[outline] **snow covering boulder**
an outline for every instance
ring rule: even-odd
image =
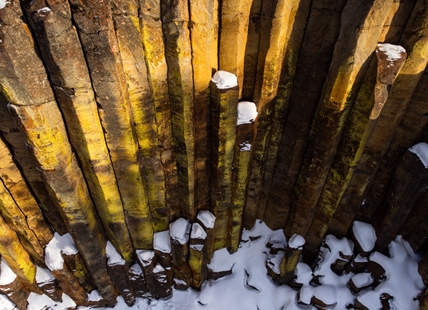
[[[369,287],[373,284],[373,279],[370,273],[369,273],[363,272],[365,273],[360,273],[353,276],[348,283],[350,288],[354,294],[357,294],[363,290],[368,288]]]
[[[237,109],[237,125],[249,124],[253,123],[256,119],[258,114],[256,105],[254,102],[246,101],[240,101],[242,102],[238,102]]]
[[[375,230],[371,224],[358,221],[354,221],[352,225],[351,231],[351,236],[359,255],[362,257],[368,257],[374,248],[376,241],[376,234]]]
[[[215,83],[218,89],[225,89],[232,88],[238,86],[238,83],[236,75],[227,71],[219,70],[213,76],[211,80],[214,84]]]
[[[209,272],[209,278],[215,280],[216,280],[227,275],[233,274],[232,273],[233,265],[233,260],[232,255],[227,251],[228,250],[224,248],[214,252],[212,259],[208,266]]]

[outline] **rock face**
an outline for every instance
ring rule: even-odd
[[[61,252],[64,263],[52,273],[62,291],[74,292],[75,304],[90,304],[93,292],[100,292],[99,304],[112,305],[119,293],[132,305],[136,296],[169,297],[172,284],[177,288],[199,287],[210,277],[208,265],[215,250],[227,249],[231,254],[238,249],[242,227],[250,229],[258,218],[274,229],[283,229],[287,238],[299,234],[306,242],[301,250],[287,249],[279,274],[289,283],[301,251],[304,258],[311,261],[327,233],[340,238],[347,234],[354,220],[372,223],[378,236],[376,250],[382,251],[397,233],[404,235],[415,251],[426,249],[428,192],[424,142],[428,142],[427,126],[428,62],[428,5],[426,0],[220,0],[9,0],[0,10],[0,223],[0,255],[16,276],[14,297],[43,292],[35,278],[37,267],[46,267],[46,247],[55,235],[71,236],[77,250],[72,254]],[[117,265],[107,264],[106,245],[111,244],[125,262]],[[348,265],[337,261],[337,271],[365,265],[364,251]],[[166,247],[157,243],[169,228],[173,236]],[[184,242],[174,232],[185,226]],[[419,269],[425,274],[425,259]]]

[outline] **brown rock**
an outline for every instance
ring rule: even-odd
[[[306,238],[308,242],[307,247],[314,254],[317,248],[326,234],[329,224],[335,213],[342,197],[353,175],[355,168],[362,157],[364,148],[369,140],[377,121],[379,115],[388,97],[388,91],[393,83],[405,60],[407,54],[402,47],[388,44],[378,44],[376,50],[376,57],[373,55],[351,111],[334,159],[323,189],[317,204],[317,210]],[[348,206],[340,206],[346,210],[339,209],[339,214],[345,217],[344,225],[356,214],[358,208],[352,208]],[[398,60],[391,56],[391,49],[395,50],[401,56]],[[342,230],[337,234],[342,235]],[[333,227],[332,233],[336,233]]]
[[[192,52],[190,40],[189,21],[189,13],[188,2],[181,0],[177,1],[167,0],[161,0],[162,11],[167,13],[162,14],[162,25],[165,41],[165,55],[168,66],[168,85],[169,97],[171,105],[171,123],[177,163],[178,181],[178,191],[181,215],[192,220],[196,217],[194,189],[195,185],[195,138],[194,134],[195,118],[193,78],[191,62],[191,56]]]
[[[76,278],[66,265],[64,263],[64,268],[57,270],[50,270],[52,274],[58,282],[63,292],[72,298],[74,302],[78,305],[85,305],[88,296],[86,292],[83,288],[79,283]]]
[[[129,269],[129,280],[131,287],[135,293],[136,297],[148,297],[150,294],[147,288],[144,276],[143,271],[138,263],[133,264]]]
[[[290,214],[291,194],[302,164],[302,160],[307,147],[310,127],[329,68],[335,43],[339,34],[341,13],[346,1],[342,0],[320,1],[312,1],[305,32],[301,45],[301,51],[298,57],[292,91],[286,89],[284,94],[281,87],[279,93],[290,97],[289,109],[284,103],[284,108],[288,113],[283,116],[283,134],[278,145],[280,150],[276,159],[271,189],[268,202],[269,208],[266,209],[265,222],[273,229],[283,229]],[[319,48],[311,48],[316,45]]]
[[[227,228],[228,216],[228,211],[231,207],[232,201],[232,169],[236,131],[237,117],[238,86],[222,89],[220,85],[211,81],[211,113],[212,157],[212,177],[211,198],[212,210],[216,217],[214,230],[215,238],[214,250],[227,246],[228,226]],[[214,75],[213,80],[218,76],[221,72]]]
[[[392,182],[390,188],[387,198],[378,211],[372,223],[376,231],[377,239],[375,248],[379,251],[384,251],[396,235],[400,227],[404,222],[419,195],[423,192],[428,184],[428,169],[418,156],[413,153],[417,149],[409,149],[399,163]],[[423,143],[417,145],[413,148],[428,146]]]
[[[92,83],[96,96],[100,116],[109,152],[126,216],[128,228],[134,248],[139,249],[147,249],[152,247],[153,226],[145,190],[140,172],[138,157],[138,144],[136,140],[130,106],[129,96],[126,83],[123,66],[120,58],[115,56],[120,52],[111,14],[110,1],[71,1],[72,16],[75,23],[88,65]],[[108,81],[104,78],[109,75]]]
[[[367,63],[377,44],[377,40],[386,14],[392,1],[378,1],[362,4],[352,1],[347,3],[342,14],[342,25],[338,40],[341,44],[336,44],[333,56],[333,60],[321,96],[310,134],[308,149],[293,193],[292,215],[290,216],[286,230],[287,234],[296,233],[304,235],[308,232],[318,199],[322,191],[323,185],[333,160],[335,152],[341,136],[345,122],[354,99],[353,90],[358,89],[362,79],[360,71],[364,72],[367,68]],[[370,32],[360,31],[355,32],[355,28],[362,29],[370,29]],[[358,5],[358,15],[355,9]]]
[[[154,252],[149,250],[137,250],[136,252],[138,260],[138,263],[142,269],[146,286],[152,297],[159,298],[159,293],[157,289],[155,276],[153,270],[156,264],[156,258]]]
[[[412,95],[422,75],[427,63],[426,53],[428,53],[426,41],[428,37],[425,33],[428,31],[426,25],[422,20],[421,16],[426,16],[427,12],[427,8],[423,1],[417,3],[407,23],[399,44],[404,47],[408,54],[406,61],[403,66],[392,87],[387,101],[378,119],[370,139],[367,143],[362,157],[355,171],[352,179],[349,183],[348,187],[342,198],[341,205],[358,209],[363,201],[369,185],[377,171],[380,161],[384,157],[396,130],[409,104]],[[348,219],[344,220],[343,214],[340,218],[335,216],[330,226],[339,228],[344,235],[353,219]],[[363,218],[370,218],[375,211],[371,208],[367,209],[360,208],[370,213]],[[405,147],[410,147],[410,144]]]

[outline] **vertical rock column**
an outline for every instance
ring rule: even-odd
[[[228,232],[228,214],[232,204],[232,169],[236,131],[237,114],[238,89],[236,76],[228,72],[222,71],[218,71],[213,77],[211,84],[211,120],[212,128],[211,132],[213,156],[212,157],[212,171],[211,206],[216,218],[214,230],[215,237],[214,250],[219,249],[227,246]]]
[[[221,2],[220,9],[221,14],[219,18],[220,29],[219,46],[219,69],[230,72],[236,75],[238,80],[238,85],[243,85],[245,52],[247,42],[249,18],[252,0],[226,0]],[[242,89],[240,89],[238,97],[239,99],[241,97]]]
[[[129,271],[129,267],[125,260],[121,256],[116,250],[112,244],[108,240],[106,247],[106,255],[108,259],[107,263],[107,267],[111,278],[115,286],[126,303],[130,308],[135,303],[136,297],[130,283]]]
[[[295,272],[294,272],[298,262],[303,249],[303,245],[305,244],[305,239],[301,236],[295,234],[290,238],[286,249],[285,250],[284,255],[281,261],[280,266],[280,279],[279,283],[286,284],[290,283],[294,276]]]
[[[193,277],[192,286],[197,289],[201,289],[202,283],[206,280],[208,276],[208,272],[206,252],[204,248],[206,244],[207,233],[205,231],[199,223],[194,223],[191,230],[189,252],[189,259],[188,259],[190,267],[191,268]]]
[[[232,205],[229,212],[228,223],[228,248],[230,252],[235,252],[238,248],[240,240],[241,229],[243,224],[246,228],[251,229],[254,224],[253,214],[256,213],[253,205],[246,204],[246,194],[249,175],[251,156],[251,147],[253,146],[255,121],[257,117],[257,111],[255,103],[246,101],[237,103],[237,118],[236,137],[234,151],[232,182]],[[245,209],[245,215],[243,213]]]
[[[210,114],[209,99],[210,82],[213,72],[217,70],[218,62],[218,0],[197,0],[189,2],[191,26],[190,30],[191,40],[192,56],[193,70],[194,92],[195,135],[194,139],[196,147],[195,150],[195,210],[209,209],[210,204],[210,167],[209,163],[211,156],[211,144],[208,133],[209,131],[209,118]]]
[[[8,297],[18,308],[23,310],[27,309],[27,299],[30,294],[30,292],[11,269],[7,263],[2,259],[0,261],[0,292]]]
[[[279,143],[272,181],[264,220],[271,229],[283,229],[291,212],[291,199],[292,191],[297,179],[307,147],[310,128],[318,102],[329,68],[335,44],[340,31],[341,13],[347,0],[315,0],[311,2],[311,6],[299,52],[293,80],[292,90],[280,85],[278,98],[276,104],[287,108],[286,116],[283,116],[283,133]],[[285,104],[286,96],[290,92],[289,104]],[[287,74],[286,80],[291,76]]]
[[[295,14],[291,14],[292,5],[292,1],[288,0],[278,0],[276,1],[263,2],[261,13],[261,33],[259,50],[258,54],[257,71],[253,95],[254,101],[260,114],[255,128],[256,134],[254,144],[251,150],[251,171],[248,185],[246,202],[248,209],[255,210],[261,207],[258,205],[260,193],[263,187],[263,176],[265,163],[265,152],[269,142],[271,115],[273,108],[272,101],[277,94],[285,51],[285,47],[290,37],[287,38],[289,24],[288,18],[293,18]],[[256,212],[253,219],[260,218]],[[261,217],[265,210],[260,210]]]
[[[3,93],[10,103],[9,107],[25,137],[26,143],[31,150],[37,162],[36,167],[44,177],[46,187],[65,221],[68,228],[95,281],[100,292],[109,303],[114,303],[114,289],[106,270],[104,249],[106,240],[97,216],[83,176],[70,145],[60,111],[57,106],[42,63],[35,51],[33,42],[28,27],[21,19],[22,13],[18,1],[13,1],[0,11],[1,18],[6,24],[1,27],[2,44],[0,46],[4,61],[0,65],[0,82]],[[25,58],[25,65],[21,64]]]
[[[77,32],[72,24],[71,10],[67,1],[59,1],[50,3],[50,7],[44,7],[48,3],[40,2],[25,2],[25,11],[36,36],[39,45],[42,50],[41,54],[44,59],[55,94],[66,123],[70,140],[80,161],[93,200],[108,237],[115,245],[126,259],[131,260],[133,249],[127,228],[123,224],[125,220],[122,203],[100,120],[90,77]]]
[[[169,0],[161,0],[162,24],[165,46],[165,55],[168,66],[168,89],[171,106],[171,111],[172,133],[174,141],[174,148],[177,162],[178,180],[178,190],[181,215],[182,216],[192,220],[196,217],[195,206],[195,132],[195,117],[193,76],[192,65],[192,51],[190,39],[189,24],[189,5],[188,1],[182,0],[175,1]]]
[[[112,2],[112,8],[114,25],[126,80],[128,87],[128,91],[138,144],[139,158],[143,178],[155,231],[161,231],[167,229],[169,221],[168,211],[165,205],[165,175],[163,166],[161,160],[161,155],[157,133],[157,127],[155,115],[155,107],[152,92],[149,84],[147,67],[145,61],[143,44],[141,39],[142,33],[139,17],[139,5],[137,0],[129,1],[122,0]]]
[[[170,232],[171,250],[174,267],[174,282],[175,288],[185,290],[192,285],[192,271],[188,262],[189,246],[189,241],[191,225],[185,218],[180,218],[170,224]]]
[[[33,197],[19,169],[15,164],[11,153],[2,140],[0,140],[0,156],[1,160],[0,167],[0,213],[9,225],[18,235],[23,245],[37,264],[43,264],[44,260],[43,258],[44,254],[43,249],[53,236],[50,228],[45,221],[39,206]]]
[[[370,64],[358,93],[345,128],[342,139],[340,143],[317,204],[315,215],[306,238],[306,249],[313,258],[315,253],[326,233],[330,223],[351,178],[355,168],[361,158],[365,146],[375,126],[380,113],[388,97],[388,92],[400,70],[405,60],[406,54],[405,50],[400,46],[387,44],[378,44],[376,51],[376,57],[372,57]],[[340,211],[343,216],[343,225],[350,224],[355,215],[357,210],[349,206],[345,212]]]
[[[168,90],[168,73],[167,64],[165,56],[165,47],[163,38],[161,8],[161,4],[160,0],[139,0],[140,31],[142,44],[144,49],[147,66],[148,82],[152,91],[153,101],[155,108],[155,116],[157,127],[157,134],[160,150],[161,161],[164,169],[165,179],[165,202],[169,215],[170,220],[174,220],[180,216],[178,185],[177,167],[174,150],[173,149],[171,121],[171,109]]]
[[[63,234],[67,232],[64,221],[61,216],[58,209],[54,205],[53,201],[45,187],[43,177],[38,170],[33,168],[36,166],[36,161],[25,144],[23,134],[19,129],[7,107],[7,100],[2,93],[0,95],[0,129],[5,142],[7,142],[11,147],[13,151],[13,157],[16,164],[20,166],[20,171],[28,184],[28,188],[37,202],[43,212],[44,218],[54,230],[61,234]],[[31,199],[30,196],[25,195],[23,196]]]
[[[320,97],[318,107],[312,124],[307,151],[293,192],[292,210],[286,226],[286,234],[290,235],[295,233],[305,236],[310,226],[316,209],[316,205],[329,170],[347,118],[351,107],[355,98],[355,94],[361,84],[363,75],[367,68],[369,59],[376,47],[385,17],[393,0],[382,1],[378,0],[363,3],[352,0],[347,2],[342,14],[342,26],[333,55],[333,60]]]
[[[133,121],[130,109],[130,104],[122,62],[118,56],[120,52],[111,14],[110,1],[76,1],[71,1],[72,14],[89,68],[92,83],[96,96],[99,113],[116,179],[124,209],[128,228],[134,248],[142,249],[151,248],[153,231],[151,216],[140,170],[138,158],[138,146],[133,126]]]
[[[367,142],[362,156],[354,171],[353,176],[341,200],[338,210],[345,206],[356,209],[361,208],[360,217],[367,220],[371,218],[378,206],[377,204],[372,205],[368,201],[368,205],[360,208],[362,203],[368,190],[368,186],[372,181],[378,170],[381,161],[390,146],[392,139],[397,128],[402,120],[411,99],[413,93],[426,67],[428,59],[428,26],[426,22],[428,14],[428,8],[425,1],[418,1],[407,23],[399,43],[407,52],[407,58],[391,89],[386,103],[379,116],[370,138]],[[350,220],[347,224],[347,228],[344,224],[343,216],[339,217],[337,211],[331,223],[331,227],[341,227],[341,233],[345,234],[351,222]]]
[[[407,151],[398,165],[387,197],[384,201],[374,217],[372,223],[376,231],[377,238],[376,247],[377,251],[382,251],[386,249],[388,245],[397,234],[399,229],[406,219],[412,208],[416,200],[428,185],[428,144],[424,143],[418,143]]]

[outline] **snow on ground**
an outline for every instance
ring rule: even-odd
[[[212,269],[223,269],[232,268],[233,273],[218,280],[210,280],[205,282],[201,291],[190,289],[183,291],[173,289],[172,297],[165,300],[158,300],[146,298],[138,298],[134,306],[128,307],[120,296],[114,310],[204,310],[233,309],[276,310],[285,309],[289,310],[316,309],[312,306],[304,306],[297,303],[298,297],[303,302],[310,302],[313,296],[327,303],[338,303],[331,309],[343,310],[357,298],[374,309],[378,309],[380,293],[386,292],[395,297],[391,304],[397,309],[418,309],[418,302],[412,299],[423,289],[422,280],[417,271],[417,264],[421,257],[413,253],[407,242],[398,236],[390,245],[390,258],[380,254],[372,254],[370,259],[382,264],[386,271],[386,281],[381,283],[376,289],[367,289],[354,296],[346,285],[351,278],[360,285],[366,284],[370,279],[367,273],[357,276],[351,273],[338,275],[331,270],[330,266],[338,257],[339,253],[346,254],[352,253],[353,243],[346,238],[338,239],[330,235],[325,240],[326,246],[317,268],[312,272],[309,266],[300,262],[297,269],[298,277],[304,285],[299,291],[285,285],[278,286],[268,277],[265,265],[269,249],[265,244],[286,243],[281,231],[271,231],[262,221],[258,221],[252,230],[244,230],[239,250],[231,256],[225,249],[216,251],[210,265]],[[36,296],[32,294],[29,300],[29,309],[42,309],[42,302],[56,310],[62,310],[71,305],[66,297],[63,303],[54,303],[46,297]],[[140,260],[150,260],[154,255],[153,251],[139,251]],[[313,274],[318,275],[321,286],[313,286],[310,282]],[[12,309],[9,302],[0,298],[0,309]],[[78,307],[79,310],[88,310],[92,308]],[[112,308],[97,308],[106,310]]]

